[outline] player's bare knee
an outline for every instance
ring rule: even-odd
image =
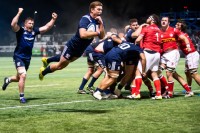
[[[119,76],[119,74],[115,73],[109,73],[109,75],[112,79],[113,78],[117,79]]]
[[[175,72],[175,68],[168,67],[165,69],[169,72],[174,73]]]
[[[197,68],[193,69],[190,69],[189,71],[191,75],[193,75],[197,73]]]
[[[19,76],[24,75],[26,76],[26,72],[25,68],[20,68],[22,69],[18,69],[18,74]]]

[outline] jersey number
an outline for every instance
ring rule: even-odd
[[[123,44],[118,45],[119,48],[123,50],[128,49],[126,48],[130,48],[130,45],[126,43],[121,43]]]

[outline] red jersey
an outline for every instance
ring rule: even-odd
[[[161,48],[161,41],[160,30],[157,25],[153,24],[148,26],[147,26],[143,28],[140,34],[142,37],[143,35],[143,41],[142,46],[145,50],[145,48],[158,52],[160,52]]]
[[[162,31],[161,29],[161,34],[162,46],[161,44],[162,48],[163,52],[164,52],[170,49],[178,49],[178,45],[177,44],[178,38],[182,33],[181,31],[175,28],[169,26],[166,31]]]
[[[196,51],[196,48],[195,48],[193,43],[188,34],[186,33],[181,33],[185,35],[183,36],[186,36],[189,41],[190,49],[192,50],[189,51],[185,48],[187,48],[186,43],[182,40],[179,39],[178,41],[179,43],[179,47],[185,55],[189,55],[188,54]]]

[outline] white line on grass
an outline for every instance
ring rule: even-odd
[[[64,102],[52,103],[42,104],[34,105],[20,106],[14,106],[8,107],[0,108],[0,110],[12,109],[23,108],[29,108],[36,107],[49,106],[58,105],[65,104],[78,103],[87,102],[91,102],[95,100],[80,100],[82,101],[78,101]],[[200,90],[193,90],[193,92],[199,92]],[[179,94],[177,92],[174,94]]]
[[[21,108],[30,108],[34,107],[49,106],[57,105],[66,104],[77,103],[88,102],[95,101],[93,100],[82,100],[80,101],[63,102],[54,103],[42,104],[34,105],[20,106],[16,106],[8,107],[0,108],[0,110],[14,109]]]

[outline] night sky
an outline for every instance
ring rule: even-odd
[[[51,13],[55,11],[58,15],[58,18],[56,22],[56,27],[52,30],[45,34],[50,34],[54,31],[62,33],[73,33],[76,31],[77,25],[82,15],[88,14],[89,8],[88,10],[89,4],[94,0],[1,0],[0,5],[0,11],[1,15],[0,20],[0,41],[1,39],[0,45],[9,45],[8,42],[15,40],[15,35],[12,31],[10,25],[12,19],[18,11],[19,7],[25,8],[21,17],[20,16],[19,24],[23,24],[22,23],[27,16],[34,17],[34,12],[37,11],[37,13],[35,16],[35,26],[42,26],[48,22],[51,18]],[[153,13],[159,14],[163,12],[169,12],[170,10],[177,11],[184,11],[183,7],[187,5],[190,11],[199,11],[200,7],[197,3],[197,0],[138,0],[100,0],[103,4],[103,15],[102,17],[105,23],[107,29],[111,27],[116,27],[123,28],[128,22],[129,18],[138,18],[142,24],[145,17]]]

